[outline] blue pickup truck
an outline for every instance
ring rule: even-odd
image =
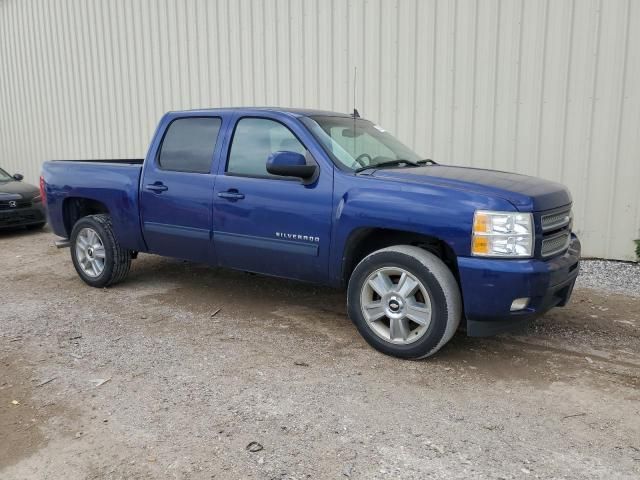
[[[571,197],[565,186],[545,180],[506,172],[441,165],[417,155],[381,127],[357,115],[312,110],[271,108],[232,108],[169,112],[161,118],[145,160],[83,161],[51,161],[44,163],[41,184],[51,226],[63,245],[69,245],[75,270],[85,283],[99,288],[124,280],[139,251],[291,279],[346,288],[349,316],[368,343],[381,352],[403,358],[420,358],[432,355],[451,339],[462,320],[468,336],[487,336],[517,327],[553,308],[568,303],[579,269],[580,243],[572,231]]]

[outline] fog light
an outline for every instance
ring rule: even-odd
[[[529,300],[528,296],[524,298],[518,298],[513,301],[510,308],[511,311],[517,311],[525,309],[528,306]]]

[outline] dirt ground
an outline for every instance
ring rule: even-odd
[[[345,314],[344,292],[144,255],[135,261],[128,281],[110,289],[93,289],[83,284],[74,271],[67,250],[56,250],[52,233],[0,232],[0,479],[171,478],[219,479],[532,478],[640,478],[640,298],[578,288],[570,305],[547,314],[522,335],[473,340],[460,333],[434,358],[414,363],[383,356],[367,346]]]

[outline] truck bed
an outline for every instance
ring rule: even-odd
[[[113,227],[122,245],[132,250],[144,250],[144,244],[140,228],[139,207],[139,186],[143,163],[142,159],[107,159],[102,160],[58,160],[44,162],[42,172],[46,194],[46,204],[50,223],[56,235],[67,238],[70,234],[70,225],[65,223],[65,205],[77,198],[92,200],[103,206],[111,215]]]

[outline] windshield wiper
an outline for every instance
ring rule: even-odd
[[[397,160],[392,160],[378,163],[373,165],[364,166],[359,168],[355,170],[356,174],[365,170],[389,167],[404,165],[415,167],[419,166],[419,162],[414,162],[409,160],[403,159],[395,159]]]
[[[425,165],[429,164],[434,165],[438,165],[438,163],[431,159],[422,159],[416,162],[419,165]]]

